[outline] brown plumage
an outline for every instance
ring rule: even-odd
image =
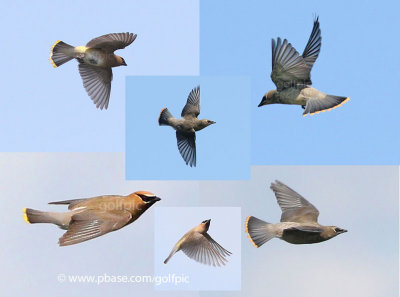
[[[196,261],[207,265],[218,266],[225,265],[227,261],[226,257],[232,254],[225,249],[214,240],[207,232],[209,228],[211,220],[206,220],[202,222],[202,223],[188,231],[175,245],[167,258],[165,259],[164,264],[168,264],[167,263],[175,253],[181,250],[190,258]]]
[[[84,87],[98,109],[108,108],[111,86],[112,76],[112,67],[127,66],[125,60],[121,57],[114,54],[114,50],[122,49],[131,44],[136,39],[137,35],[132,33],[114,33],[101,36],[93,39],[84,46],[79,46],[75,47],[58,40],[51,48],[50,59],[53,66],[57,67],[75,58],[79,61],[79,72],[82,78]]]
[[[318,222],[319,211],[309,202],[299,194],[281,182],[277,181],[271,184],[271,188],[274,192],[278,203],[282,211],[281,222],[276,224],[272,224],[261,220],[250,215],[246,220],[245,225],[245,229],[249,236],[250,240],[255,247],[259,247],[274,237],[281,239],[293,244],[307,244],[316,243],[328,240],[342,233],[348,231],[335,226],[322,226]]]
[[[68,205],[69,212],[45,212],[27,208],[23,208],[24,218],[27,223],[52,223],[67,231],[59,240],[59,245],[64,246],[78,243],[100,236],[112,231],[115,231],[133,222],[138,218],[157,201],[162,200],[150,192],[142,191],[138,191],[126,196],[112,195],[100,196],[96,197],[55,202],[51,202],[48,204],[57,204]]]

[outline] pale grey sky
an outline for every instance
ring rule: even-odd
[[[205,182],[177,181],[124,181],[124,158],[122,153],[1,153],[0,158],[0,193],[3,203],[3,222],[0,226],[0,234],[3,240],[0,249],[2,296],[28,295],[71,296],[106,295],[142,293],[147,296],[198,296],[197,292],[156,292],[150,284],[70,284],[57,282],[57,275],[61,273],[68,275],[101,275],[105,273],[115,275],[154,275],[154,220],[155,208],[187,206],[222,206],[241,207],[242,292],[200,293],[209,296],[321,296],[321,290],[326,289],[323,296],[398,296],[398,167],[394,166],[278,166],[252,167],[252,181],[209,181]],[[127,194],[138,190],[152,191],[163,199],[151,208],[132,224],[120,230],[78,245],[60,248],[56,243],[63,231],[52,225],[28,225],[22,219],[22,207],[29,207],[42,210],[64,211],[65,207],[46,204],[52,201],[94,196],[104,194]],[[320,210],[320,224],[337,225],[350,231],[324,243],[298,246],[274,239],[257,249],[252,246],[245,235],[243,223],[246,215],[253,215],[270,222],[279,222],[280,211],[269,185],[274,179],[279,179],[300,193]],[[211,234],[219,230],[211,226]]]
[[[220,206],[228,203],[232,206],[242,205],[242,229],[244,230],[244,220],[249,214],[272,223],[279,222],[281,213],[273,192],[269,189],[270,183],[277,179],[287,184],[315,205],[320,210],[319,223],[327,225],[335,225],[347,229],[348,233],[342,234],[326,242],[310,245],[292,245],[278,239],[273,239],[257,249],[252,246],[244,232],[242,232],[242,292],[210,294],[200,293],[200,296],[279,296],[313,297],[362,296],[366,297],[383,296],[398,297],[399,233],[399,202],[399,168],[394,166],[258,166],[252,168],[252,178],[250,182],[223,182],[201,183],[200,190],[203,204],[211,206]]]

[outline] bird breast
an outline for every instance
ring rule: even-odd
[[[306,104],[306,99],[302,93],[302,90],[300,90],[296,88],[287,88],[289,89],[285,89],[282,91],[277,93],[276,97],[277,96],[279,100],[279,103],[287,104],[304,105]]]
[[[102,67],[112,67],[114,63],[115,58],[113,54],[108,54],[98,49],[87,49],[84,56],[83,61],[88,64],[95,66]]]
[[[173,124],[173,128],[174,126],[175,130],[186,133],[193,133],[193,129],[195,129],[195,124],[193,120],[189,119],[174,119]]]

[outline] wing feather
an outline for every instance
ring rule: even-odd
[[[309,202],[303,197],[299,194],[284,184],[279,181],[275,181],[275,183],[272,183],[270,188],[274,191],[278,203],[282,211],[281,222],[297,222],[301,223],[306,222],[317,222],[319,214],[319,211]]]
[[[125,33],[114,33],[103,35],[99,37],[95,38],[88,42],[86,46],[90,48],[98,48],[110,53],[116,51],[114,50],[122,49],[129,45],[136,39],[137,35],[132,33],[127,32]]]

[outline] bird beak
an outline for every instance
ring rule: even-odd
[[[161,200],[161,198],[160,198],[156,196],[157,197],[152,198],[154,199],[152,200],[156,202]]]
[[[210,224],[211,219],[207,219],[209,220],[206,220],[206,224]]]
[[[123,66],[127,66],[126,62],[124,61],[122,64]]]
[[[215,121],[211,121],[211,124],[215,124],[216,122]]]
[[[258,106],[259,107],[263,106],[264,104],[265,106],[266,98],[265,96],[264,96]]]

